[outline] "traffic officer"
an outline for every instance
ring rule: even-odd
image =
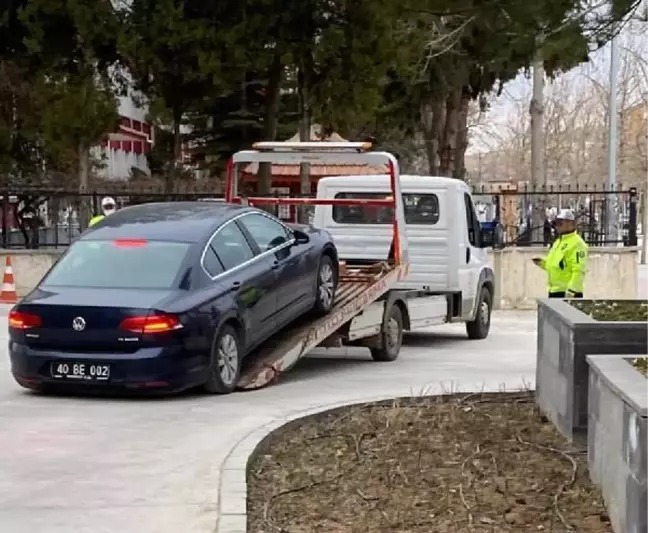
[[[548,273],[548,297],[553,298],[583,298],[583,293],[588,251],[588,246],[577,232],[575,216],[571,209],[561,209],[555,220],[555,227],[558,235],[545,258],[534,258],[533,262]]]
[[[102,220],[107,216],[115,212],[116,212],[116,204],[115,200],[111,197],[104,197],[101,202],[101,206],[103,214],[97,215],[91,218],[89,222],[89,227],[91,227]]]

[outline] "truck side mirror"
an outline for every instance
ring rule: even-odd
[[[499,222],[495,221],[485,222],[481,223],[481,248],[488,248],[499,249],[503,248],[503,227]]]

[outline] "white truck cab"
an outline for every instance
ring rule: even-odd
[[[400,179],[403,198],[409,254],[409,267],[407,276],[399,282],[397,289],[419,290],[428,295],[446,295],[448,307],[446,321],[464,321],[468,323],[468,335],[473,338],[484,338],[488,332],[494,292],[494,275],[488,261],[487,248],[493,244],[493,233],[482,230],[468,186],[462,181],[445,177],[401,175]],[[333,236],[340,258],[351,264],[385,259],[388,255],[392,238],[392,213],[390,208],[365,206],[316,205],[313,225],[328,230]],[[390,195],[390,177],[386,175],[324,177],[318,184],[317,197],[338,199],[349,198],[380,198]],[[430,324],[430,320],[421,320],[422,325]]]

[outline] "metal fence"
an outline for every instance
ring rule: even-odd
[[[483,221],[498,220],[503,226],[507,246],[549,245],[553,237],[548,213],[564,208],[573,209],[577,217],[579,232],[591,246],[614,245],[637,246],[637,213],[638,193],[635,188],[610,190],[584,187],[524,188],[505,186],[479,186],[472,189],[479,218]],[[222,194],[209,184],[200,188],[188,186],[169,192],[161,192],[159,188],[129,190],[125,188],[103,189],[84,194],[69,190],[28,188],[0,189],[0,217],[3,248],[56,248],[68,246],[87,226],[89,219],[100,212],[101,199],[106,196],[114,197],[119,208],[143,203],[166,201],[224,200]],[[294,206],[267,206],[263,208],[285,219],[294,217]],[[613,226],[618,230],[611,235],[608,227],[608,206],[615,215]]]
[[[139,204],[153,202],[211,200],[223,200],[223,196],[207,190],[186,188],[168,193],[162,192],[157,187],[128,191],[123,188],[98,190],[85,194],[74,191],[55,189],[41,189],[33,188],[0,189],[0,207],[1,241],[2,248],[44,249],[66,247],[87,228],[91,216],[101,213],[101,199],[107,196],[114,198],[119,208]]]
[[[551,218],[561,209],[566,208],[573,210],[577,220],[578,231],[590,246],[616,245],[637,246],[637,216],[638,192],[636,188],[620,189],[610,189],[591,187],[523,187],[498,185],[474,187],[473,193],[479,216],[484,220],[498,220],[503,226],[507,245],[527,246],[536,245],[549,246],[555,235]],[[608,213],[613,213],[613,219],[609,218]]]

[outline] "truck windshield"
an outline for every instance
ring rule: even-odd
[[[335,206],[333,208],[333,220],[340,224],[391,224],[393,220],[393,211],[392,207],[368,206]],[[439,204],[438,197],[434,194],[402,194],[405,211],[405,219],[407,224],[428,225],[435,225],[439,219]],[[340,192],[335,195],[335,199],[350,199],[354,198],[365,199],[376,199],[388,197],[390,193],[386,192]]]

